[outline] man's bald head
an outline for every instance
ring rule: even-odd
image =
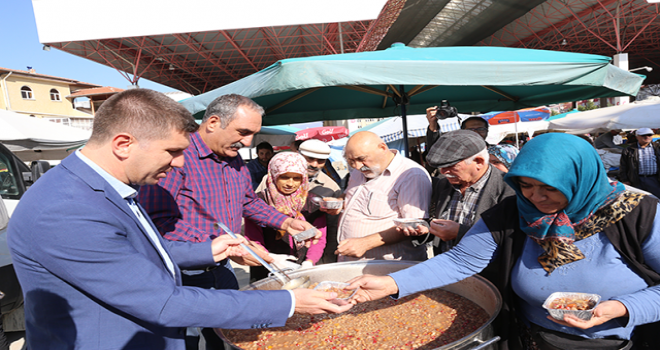
[[[363,131],[355,134],[349,138],[344,151],[344,155],[349,166],[361,171],[364,176],[368,178],[374,178],[380,175],[389,164],[395,155],[390,152],[385,142],[372,132],[367,131]]]

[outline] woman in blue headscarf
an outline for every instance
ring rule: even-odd
[[[492,145],[488,147],[489,159],[490,164],[502,171],[506,173],[511,166],[514,160],[520,151],[512,145]]]
[[[536,137],[524,146],[504,179],[516,191],[516,195],[508,198],[485,213],[454,249],[428,261],[384,277],[363,276],[353,282],[352,287],[362,286],[355,300],[360,302],[398,293],[399,297],[453,283],[479,272],[494,258],[499,268],[499,274],[494,281],[503,297],[504,305],[494,327],[503,339],[499,349],[631,349],[634,327],[660,320],[660,225],[657,199],[625,190],[622,184],[609,182],[599,156],[589,143],[573,135],[551,133]],[[561,320],[552,319],[541,305],[554,292],[577,292],[599,294],[603,300],[594,310],[592,320],[584,321],[568,315]]]

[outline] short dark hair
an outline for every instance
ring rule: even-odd
[[[215,115],[219,117],[221,128],[225,129],[234,118],[237,110],[240,106],[244,106],[258,112],[262,117],[264,114],[264,109],[259,105],[249,98],[238,94],[229,94],[220,96],[212,101],[207,107],[205,114],[202,120],[203,123],[210,118],[208,117]]]
[[[479,121],[483,123],[485,128],[488,129],[489,127],[489,125],[488,121],[480,117],[476,116],[473,116],[466,119],[461,122],[461,129],[465,129],[465,126],[468,121],[474,120]]]
[[[274,150],[271,144],[265,141],[259,143],[256,147],[257,152],[262,149],[266,149],[272,151],[270,152],[274,152]]]
[[[104,102],[95,114],[92,132],[88,143],[99,144],[106,142],[118,133],[126,132],[139,140],[150,140],[163,139],[169,136],[173,129],[185,132],[195,132],[198,126],[190,112],[180,104],[162,93],[147,89],[129,89],[114,95]]]
[[[595,144],[591,137],[585,134],[575,134],[575,136],[579,137],[590,143],[590,145],[594,147],[595,149]]]

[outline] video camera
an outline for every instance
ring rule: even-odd
[[[457,117],[458,115],[457,108],[455,107],[450,106],[450,105],[447,100],[443,100],[440,105],[436,110],[436,115],[437,119],[442,120],[450,118]]]

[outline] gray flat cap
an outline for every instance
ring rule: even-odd
[[[476,154],[485,149],[487,145],[484,139],[478,134],[470,130],[456,130],[441,135],[439,139],[433,144],[428,153],[426,158],[428,163],[433,167],[438,168],[442,168],[451,166],[459,162]]]

